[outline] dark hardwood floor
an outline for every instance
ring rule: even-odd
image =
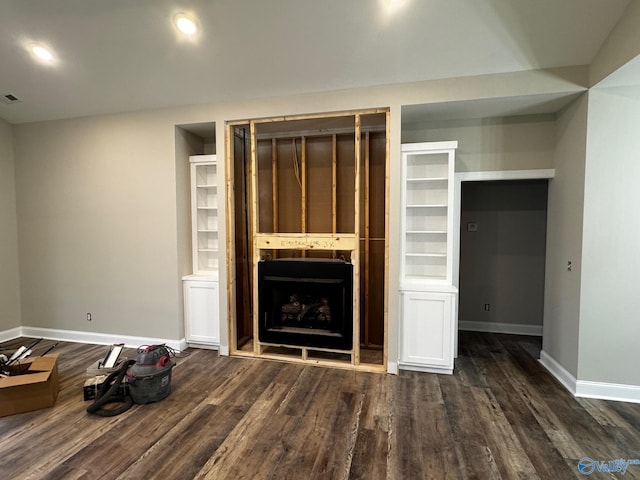
[[[190,349],[173,370],[171,395],[158,403],[136,406],[118,417],[103,418],[87,414],[81,391],[87,366],[104,355],[106,347],[61,342],[55,350],[59,355],[60,395],[53,408],[0,418],[0,471],[2,478],[21,479],[309,479],[560,479],[583,478],[576,465],[583,456],[602,461],[640,458],[640,404],[575,399],[538,364],[539,338],[461,332],[459,353],[454,376],[402,372],[399,376],[364,373],[243,358],[220,357],[213,351]],[[640,478],[640,465],[630,465],[625,475],[595,472],[589,478]],[[2,351],[16,348],[27,340],[21,339],[0,344]],[[134,359],[134,350],[124,353]],[[41,347],[54,343],[43,340]]]

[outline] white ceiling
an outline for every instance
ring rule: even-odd
[[[9,105],[0,103],[0,118],[17,123],[172,106],[211,103],[367,86],[552,67],[589,64],[631,0],[406,0],[392,11],[387,0],[0,0],[0,95],[13,94],[23,101]],[[197,15],[202,30],[196,41],[186,41],[175,32],[170,19],[181,10]],[[59,58],[55,65],[36,64],[23,46],[31,40],[49,45]]]

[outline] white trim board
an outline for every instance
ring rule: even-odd
[[[458,320],[459,330],[470,331],[495,333],[537,336],[543,336],[543,329],[542,325],[531,325],[507,323],[485,322],[468,321]]]
[[[539,362],[573,395],[576,396],[576,378],[569,372],[558,362],[543,350],[540,353],[540,357]]]
[[[404,370],[420,372],[427,373],[431,373],[452,375],[454,370],[450,368],[431,366],[426,366],[409,363],[398,362],[399,370]]]
[[[147,337],[99,333],[57,329],[52,329],[36,327],[26,327],[22,326],[8,331],[0,332],[0,339],[7,335],[13,335],[8,340],[12,338],[24,337],[41,338],[52,340],[83,343],[108,345],[118,343],[124,343],[126,347],[132,348],[136,348],[142,345],[152,345],[165,344],[173,349],[181,351],[187,348],[187,344],[185,339],[175,340]]]
[[[540,362],[573,396],[581,398],[590,398],[603,400],[618,401],[634,403],[640,403],[640,386],[634,385],[608,383],[583,380],[578,380],[553,358],[543,350],[540,355]]]

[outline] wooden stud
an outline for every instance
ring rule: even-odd
[[[370,199],[370,135],[368,131],[365,133],[364,174],[364,241],[364,343],[367,347],[370,343],[369,335],[370,325],[370,321],[369,317],[370,311],[369,299],[370,295],[370,281],[369,277],[370,273]]]
[[[277,140],[272,138],[272,154],[271,158],[272,182],[272,208],[273,222],[272,227],[273,233],[277,233],[279,230],[279,215],[278,208],[279,210],[278,189],[278,161]],[[273,250],[272,254],[273,258],[277,258],[277,251]]]
[[[235,210],[234,203],[234,174],[232,157],[233,151],[234,126],[227,124],[225,131],[225,170],[226,204],[225,215],[226,235],[227,309],[227,315],[229,338],[229,347],[230,353],[234,353],[238,349],[237,340],[236,308],[235,301],[236,297],[235,252],[235,227],[234,214]]]
[[[306,164],[306,138],[303,136],[301,139],[301,163],[300,167],[301,197],[301,233],[307,233],[307,187]],[[302,257],[306,257],[306,251],[302,250]]]
[[[333,133],[332,138],[332,166],[331,164],[332,176],[331,206],[332,212],[332,233],[336,234],[337,230],[337,135]],[[337,253],[334,249],[333,254],[334,258],[337,254]]]
[[[384,297],[383,320],[383,365],[387,370],[388,358],[388,334],[389,300],[389,261],[390,257],[389,246],[389,240],[390,186],[390,112],[388,109],[385,114],[386,137],[385,138],[385,211],[384,215],[385,231],[384,258]]]
[[[357,241],[354,249],[351,253],[351,258],[353,266],[353,344],[354,353],[352,360],[352,365],[359,365],[360,361],[360,248],[359,241]],[[356,240],[360,238],[360,159],[361,155],[360,148],[361,138],[360,125],[361,119],[360,114],[355,114],[355,133],[354,137],[355,145],[355,158],[354,165],[355,169],[354,196],[354,232]]]
[[[249,236],[251,240],[252,248],[252,253],[247,257],[252,258],[251,268],[253,279],[252,285],[253,303],[252,307],[253,319],[253,334],[254,352],[260,355],[260,349],[258,331],[258,303],[259,299],[258,294],[258,266],[260,251],[257,247],[256,242],[256,234],[258,231],[258,222],[259,216],[257,194],[257,164],[257,150],[256,127],[255,122],[251,121],[250,124],[251,146],[250,185],[250,200],[251,202],[249,210],[250,219],[249,226]]]
[[[277,143],[276,139],[272,139],[272,162],[271,166],[272,172],[272,198],[273,220],[273,233],[277,233],[279,224],[278,211],[278,164],[277,147]]]

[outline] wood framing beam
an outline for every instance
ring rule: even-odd
[[[306,143],[306,139],[303,135],[301,139],[301,164],[300,168],[301,198],[301,233],[307,233],[307,186]],[[306,250],[302,250],[302,257],[306,257]]]
[[[389,245],[389,241],[390,229],[389,224],[390,202],[390,110],[385,111],[385,126],[386,130],[385,141],[385,205],[384,220],[385,224],[384,263],[384,296],[383,319],[383,364],[386,370],[388,363],[388,352],[389,348],[388,341],[389,295],[389,262],[390,258]]]
[[[357,366],[360,362],[360,240],[360,192],[361,180],[360,176],[361,154],[361,117],[358,112],[355,116],[355,128],[354,143],[355,157],[354,166],[355,170],[354,193],[354,231],[356,242],[351,255],[351,261],[353,265],[353,352],[352,363]]]
[[[370,343],[369,333],[370,327],[370,318],[369,320],[370,310],[369,300],[370,294],[370,239],[370,135],[367,131],[365,134],[364,157],[363,161],[364,165],[364,259],[364,343],[367,347]]]
[[[259,233],[255,235],[255,244],[257,249],[292,250],[301,250],[305,251],[312,250],[354,250],[358,242],[356,236],[352,234],[297,234],[293,233],[283,234],[261,234]]]
[[[227,124],[225,130],[225,169],[226,213],[225,217],[226,233],[227,305],[228,318],[229,346],[230,352],[234,352],[238,349],[237,342],[236,295],[235,243],[235,238],[232,232],[235,232],[234,208],[234,177],[232,165],[232,156],[234,152],[234,126]]]
[[[253,339],[254,353],[260,354],[260,346],[258,340],[258,304],[259,298],[257,284],[258,286],[258,266],[260,251],[256,244],[256,237],[258,230],[259,213],[258,208],[258,196],[257,187],[258,181],[257,174],[258,170],[257,155],[257,149],[256,126],[255,122],[250,121],[251,149],[250,188],[250,207],[248,212],[250,216],[249,229],[249,238],[253,247],[250,257],[252,262],[251,269],[253,281],[252,295],[253,297],[253,306],[252,310],[253,318]]]
[[[278,164],[277,141],[276,139],[272,139],[271,159],[272,181],[272,199],[273,221],[272,227],[274,234],[278,232],[279,225],[278,210]]]

